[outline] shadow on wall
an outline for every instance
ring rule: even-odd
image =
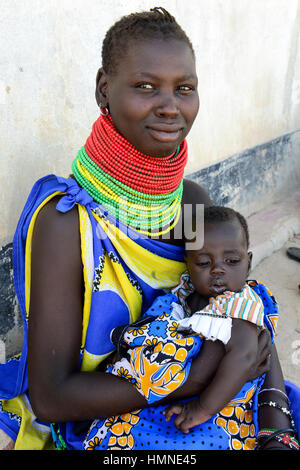
[[[1,249],[0,254],[0,363],[5,361],[21,351],[23,338],[23,326],[20,312],[15,292],[13,281],[12,252],[12,242]]]
[[[271,141],[232,156],[221,162],[187,176],[187,178],[194,180],[206,189],[214,203],[218,205],[228,205],[241,212],[247,217],[263,209],[268,205],[300,188],[300,130],[282,136]]]

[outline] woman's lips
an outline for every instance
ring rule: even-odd
[[[156,140],[164,143],[175,142],[179,139],[182,132],[182,128],[173,129],[163,128],[156,128],[148,127],[148,130],[151,136]]]

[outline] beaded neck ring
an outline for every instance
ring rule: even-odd
[[[187,159],[187,144],[184,140],[175,154],[165,157],[158,158],[145,155],[139,151],[118,132],[114,125],[110,115],[106,116],[100,115],[93,126],[92,131],[85,144],[79,151],[72,165],[73,174],[78,183],[92,196],[94,200],[105,207],[109,212],[113,212],[117,219],[143,234],[149,236],[154,235],[161,235],[170,231],[176,224],[180,216],[183,185],[183,174]]]

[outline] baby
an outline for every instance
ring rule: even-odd
[[[214,377],[209,385],[197,398],[183,403],[171,404],[164,412],[167,422],[176,413],[175,424],[185,434],[193,427],[206,421],[212,416],[223,409],[240,390],[247,381],[253,360],[250,353],[256,350],[260,328],[264,328],[264,313],[262,301],[246,280],[251,266],[252,253],[248,252],[249,238],[247,224],[243,216],[229,208],[214,206],[204,209],[204,246],[200,249],[186,251],[185,257],[187,268],[181,279],[181,283],[169,294],[159,297],[141,319],[133,325],[128,325],[115,329],[112,334],[112,340],[117,346],[122,359],[111,367],[110,372],[120,375],[120,371],[127,372],[124,376],[131,381],[150,403],[157,401],[173,391],[186,380],[192,360],[198,353],[204,340],[220,341],[224,344],[225,352]]]

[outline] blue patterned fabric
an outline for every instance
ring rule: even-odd
[[[142,450],[153,449],[166,450],[196,449],[211,450],[252,450],[256,444],[255,437],[259,428],[257,407],[258,393],[265,377],[260,377],[246,383],[241,390],[226,407],[206,422],[193,428],[189,434],[184,434],[177,430],[174,424],[174,417],[170,422],[166,422],[163,412],[167,406],[152,407],[101,420],[94,420],[83,445],[86,450]],[[115,364],[108,367],[108,372],[117,374],[133,383],[138,389],[143,386],[143,375],[152,370],[151,365],[157,366],[153,369],[159,376],[160,384],[150,384],[151,380],[145,380],[143,393],[150,404],[158,400],[158,394],[169,394],[172,390],[167,386],[169,375],[165,373],[165,368],[174,362],[173,358],[163,354],[163,348],[156,349],[161,342],[168,347],[172,339],[176,345],[176,339],[183,340],[172,319],[172,303],[178,300],[172,293],[163,296],[159,296],[145,314],[155,319],[143,325],[141,320],[130,326],[122,337],[121,345],[119,349],[122,355],[122,343],[126,343],[126,350],[123,354],[124,358],[131,358],[130,363],[122,359]],[[261,298],[264,305],[264,323],[269,330],[273,341],[276,329],[278,314],[278,306],[270,291],[262,284],[255,281],[249,281],[250,285]],[[192,340],[191,347],[187,349],[186,344],[180,343],[186,350],[184,361],[180,361],[181,371],[175,373],[183,375],[181,385],[186,380],[192,360],[201,349],[202,341],[198,336],[186,337]],[[294,420],[299,424],[299,404],[292,407]],[[299,401],[300,396],[299,389],[293,387],[293,403]],[[139,351],[138,361],[135,361],[135,350]],[[162,389],[161,377],[164,373],[164,385]],[[174,374],[174,382],[179,381],[178,376]],[[129,367],[123,366],[127,362]]]
[[[176,285],[185,266],[183,249],[141,236],[115,219],[101,206],[93,201],[84,189],[80,188],[75,180],[48,175],[36,182],[28,198],[20,218],[13,241],[13,264],[15,288],[23,320],[24,330],[23,348],[19,355],[0,365],[0,427],[16,442],[15,449],[46,449],[54,447],[53,442],[57,432],[62,436],[68,448],[77,449],[82,447],[83,434],[74,430],[74,423],[66,423],[51,428],[48,424],[40,422],[33,414],[28,394],[27,345],[30,287],[31,243],[35,220],[39,212],[46,203],[56,195],[60,198],[56,207],[62,214],[70,210],[77,204],[78,208],[80,227],[82,259],[84,271],[85,293],[83,315],[82,346],[79,367],[81,371],[93,371],[115,349],[110,340],[110,333],[117,326],[137,320],[159,294]]]
[[[182,385],[188,377],[192,361],[199,353],[203,340],[197,335],[187,337],[178,331],[178,324],[172,310],[172,305],[177,302],[176,296],[170,293],[156,299],[140,321],[128,326],[122,333],[116,346],[122,358],[107,370],[117,376],[125,376],[146,399],[149,405],[167,396]],[[114,330],[112,340],[116,334]]]

